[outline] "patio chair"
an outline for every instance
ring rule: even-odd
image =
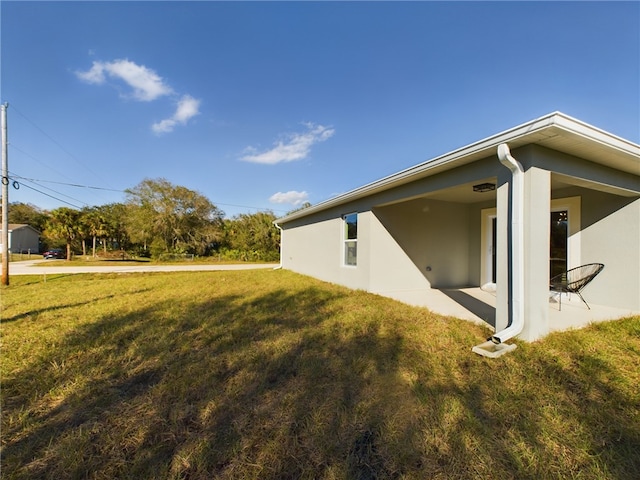
[[[561,301],[562,293],[576,293],[590,310],[590,307],[583,297],[581,292],[603,269],[604,265],[600,263],[592,263],[573,268],[550,279],[550,290],[559,294],[559,309],[561,312]]]

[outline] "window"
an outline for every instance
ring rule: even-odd
[[[344,225],[344,231],[343,235],[344,245],[344,265],[355,266],[357,265],[357,213],[343,215]]]

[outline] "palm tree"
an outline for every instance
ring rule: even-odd
[[[92,238],[92,256],[96,258],[96,242],[97,238],[102,238],[107,236],[107,223],[101,208],[99,207],[91,207],[83,211],[83,223],[86,227],[87,232]]]
[[[50,217],[47,223],[45,231],[48,236],[66,241],[67,262],[71,260],[72,252],[72,243],[77,236],[80,230],[80,211],[65,207],[61,207],[50,212]]]

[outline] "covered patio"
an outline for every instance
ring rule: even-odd
[[[486,291],[478,287],[461,288],[393,291],[386,292],[383,295],[413,306],[424,307],[435,313],[446,316],[451,316],[487,326],[495,331],[496,307],[496,292]],[[593,323],[633,316],[638,313],[628,309],[594,304],[589,301],[589,286],[584,293],[591,309],[586,306],[577,295],[563,295],[561,311],[555,297],[550,295],[548,306],[549,332],[564,331],[587,326]]]
[[[281,266],[328,281],[422,306],[441,314],[486,323],[496,330],[493,340],[501,343],[515,336],[524,341],[536,341],[548,333],[640,313],[640,146],[555,111],[545,116],[402,171],[278,220],[282,232]],[[592,263],[605,264],[605,269],[584,292],[591,309],[577,299],[563,299],[562,312],[549,293],[549,279],[575,267]]]
[[[425,279],[424,289],[400,288],[372,288],[373,292],[412,304],[424,306],[435,312],[489,324],[495,331],[502,331],[513,323],[515,303],[523,305],[521,339],[533,341],[553,331],[582,327],[591,323],[638,314],[638,281],[625,282],[623,272],[638,261],[638,247],[631,244],[637,236],[638,189],[636,179],[629,174],[634,168],[621,153],[612,149],[605,154],[599,148],[585,154],[577,142],[588,143],[583,137],[566,134],[575,150],[580,150],[589,161],[552,150],[539,144],[525,144],[514,153],[523,179],[519,196],[522,212],[517,222],[514,216],[514,179],[489,148],[482,150],[488,157],[415,181],[389,201],[374,206],[373,213],[383,229],[403,251],[417,273]],[[550,278],[586,263],[604,263],[606,267],[586,293],[591,294],[590,309],[576,296],[576,300],[564,299],[562,312],[548,290]],[[522,260],[520,266],[515,265],[514,228],[519,222],[522,226],[520,253]],[[512,282],[520,274],[523,294],[517,298]],[[616,163],[627,171],[613,170],[609,165]]]

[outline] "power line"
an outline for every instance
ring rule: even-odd
[[[57,146],[66,154],[77,163],[83,167],[92,174],[98,178],[103,179],[88,167],[85,163],[80,160],[66,149],[56,140],[21,112],[12,104],[12,109],[27,121],[35,128],[39,131],[52,142]]]
[[[260,210],[264,211],[265,209],[264,209],[260,207],[255,207],[243,205],[230,204],[215,202],[211,202],[217,205],[228,206],[242,208],[246,208],[256,210]],[[282,212],[286,212],[285,210],[275,209],[267,209],[266,210],[270,210]]]
[[[85,188],[124,193],[132,193],[125,190],[121,190],[111,189],[86,185],[68,183],[34,179],[25,177],[12,173],[12,178],[18,179],[31,182],[55,193],[66,197],[78,202],[88,205],[88,204],[78,199],[69,196],[39,184],[37,182],[49,183],[80,188]],[[226,206],[256,210],[266,210],[261,207],[224,203],[212,201],[212,203],[217,206]],[[40,193],[44,193],[36,189],[25,184],[24,186]],[[285,210],[277,209],[266,209],[281,212],[286,212]],[[57,199],[57,198],[47,194],[44,194],[52,198]],[[59,199],[57,200],[64,201]]]
[[[132,192],[125,190],[110,189],[108,188],[85,185],[52,181],[35,179],[25,177],[12,173],[13,177],[27,181],[36,182],[50,183],[67,186],[100,190],[132,194]],[[240,208],[244,208],[256,210],[263,210],[263,208],[259,207],[243,205],[223,203],[212,201],[213,204],[223,206],[228,206]],[[285,210],[275,209],[268,209],[275,211],[285,212]],[[65,195],[59,192],[55,192],[61,195]],[[84,203],[77,199],[73,199],[75,200]]]
[[[85,185],[44,180],[32,179],[13,174],[17,178],[19,178],[25,181],[30,181],[41,187],[86,205],[83,201],[73,198],[37,183],[37,182],[50,183],[80,188],[84,188],[98,190],[125,193],[132,193],[125,190]],[[12,105],[12,109],[63,151],[67,155],[80,165],[85,168],[97,178],[102,178],[94,172],[84,163],[66,149],[55,139],[24,114],[17,109]],[[214,202],[211,202],[215,205],[249,209],[261,211],[265,208],[242,205]],[[32,155],[17,147],[13,143],[9,145],[14,149],[31,158],[44,167],[51,168]],[[77,208],[80,208],[65,201],[40,191],[32,187],[25,185],[26,187]],[[275,209],[267,209],[272,211],[285,212],[285,210]],[[68,178],[63,173],[59,172],[63,177]]]
[[[79,206],[71,203],[67,201],[56,197],[45,192],[43,192],[37,189],[26,184],[20,184],[20,185],[37,192],[41,194],[56,200],[60,202],[64,203],[77,209],[81,209],[83,208]],[[80,202],[83,203],[85,202]]]
[[[25,180],[35,182],[49,183],[67,186],[82,188],[110,191],[115,192],[126,193],[126,190],[120,190],[102,187],[93,186],[70,183],[59,182],[48,180],[44,180],[28,178],[20,176],[16,174],[13,174],[14,177]]]
[[[50,188],[43,185],[41,185],[34,181],[16,175],[11,172],[7,172],[11,174],[9,178],[13,180],[14,188],[18,189],[22,185],[28,186],[26,187],[36,190],[32,187],[30,187],[24,183],[19,182],[14,178],[19,178],[25,181],[33,183],[39,187],[47,190],[56,194],[67,198],[74,201],[79,202],[82,204],[87,205],[87,203],[79,199],[70,196],[63,193]]]

